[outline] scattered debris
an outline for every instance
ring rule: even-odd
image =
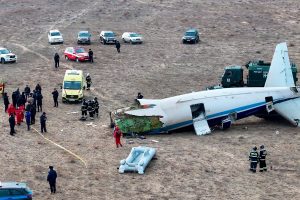
[[[88,126],[90,126],[94,127],[98,126],[92,123],[94,122],[91,122],[86,124]]]
[[[147,138],[144,136],[139,136],[138,134],[137,138],[139,139],[143,139],[142,140]]]
[[[71,114],[75,114],[80,113],[78,111],[75,111],[67,113],[68,115]]]
[[[279,133],[278,129],[275,133],[276,134],[278,135]]]
[[[153,142],[158,143],[160,141],[154,140],[150,140]]]

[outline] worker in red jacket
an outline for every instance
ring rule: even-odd
[[[121,139],[122,133],[118,126],[116,126],[114,130],[114,135],[117,148],[119,147],[119,144],[122,148]]]
[[[21,106],[20,106],[15,110],[16,116],[16,122],[19,126],[21,124],[22,120],[22,114],[23,112]]]
[[[7,112],[10,117],[11,114],[15,115],[15,108],[12,103],[11,103],[8,108],[7,111]]]
[[[24,121],[25,114],[24,116],[25,109],[25,106],[23,105],[22,104],[19,108],[21,111],[21,122],[25,122]]]

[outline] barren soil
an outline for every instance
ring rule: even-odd
[[[18,87],[22,90],[27,83],[33,88],[38,83],[42,84],[44,99],[44,110],[48,116],[48,132],[45,136],[82,157],[87,162],[87,168],[76,158],[45,140],[33,130],[28,133],[24,124],[16,127],[17,133],[14,138],[9,135],[8,118],[1,106],[0,155],[0,181],[26,181],[34,193],[34,199],[40,200],[55,199],[59,200],[84,199],[220,199],[253,200],[282,199],[293,200],[300,199],[300,140],[299,130],[284,121],[267,121],[253,117],[238,122],[228,131],[215,130],[211,135],[197,137],[193,130],[153,136],[147,136],[145,140],[132,139],[134,143],[129,144],[127,139],[123,138],[124,147],[116,149],[110,128],[108,112],[117,108],[130,105],[139,91],[147,98],[162,98],[201,90],[210,85],[217,84],[225,66],[230,65],[242,65],[252,59],[262,59],[270,61],[276,44],[284,41],[288,42],[290,58],[300,65],[299,49],[300,43],[300,2],[296,0],[236,0],[232,1],[222,0],[92,0],[88,1],[76,0],[25,0],[0,0],[0,45],[10,49],[18,55],[18,63],[0,65],[0,79],[7,82],[7,90],[9,94]],[[63,104],[59,101],[59,108],[53,108],[51,91],[62,83],[65,69],[79,69],[91,74],[93,83],[91,91],[85,93],[87,98],[98,97],[101,105],[100,112],[101,116],[93,121],[94,126],[87,125],[89,121],[85,122],[79,121],[80,113],[72,113],[80,110],[80,104]],[[145,145],[157,148],[157,158],[151,162],[144,176],[133,173],[119,174],[117,168],[121,159],[125,158],[133,146]],[[91,48],[95,54],[94,64],[65,61],[63,57],[63,50],[69,46],[76,46],[76,35],[78,31],[89,29],[93,35]],[[98,36],[101,30],[111,30],[117,32],[119,39],[124,31],[135,31],[144,34],[145,43],[141,45],[133,45],[121,43],[121,53],[117,54],[114,45],[100,45]],[[267,173],[248,173],[248,154],[253,145],[265,145],[269,154],[267,162],[269,169]],[[194,45],[181,45],[182,34],[189,27],[199,28],[201,35],[201,43]],[[46,179],[49,164],[54,165],[58,173],[57,194],[51,196]],[[65,40],[64,45],[49,45],[47,39],[47,31],[56,28],[62,32]],[[61,55],[61,66],[58,71],[54,70],[53,56],[56,51]],[[33,127],[39,130],[39,123]]]

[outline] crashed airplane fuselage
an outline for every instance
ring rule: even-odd
[[[231,123],[237,120],[263,112],[270,112],[274,110],[295,125],[298,125],[300,115],[298,111],[300,108],[300,98],[299,88],[294,85],[293,77],[288,56],[286,43],[277,44],[265,86],[262,88],[230,88],[197,92],[172,97],[158,100],[146,99],[138,99],[139,106],[125,109],[120,109],[112,113],[114,122],[123,132],[128,133],[132,132],[137,133],[147,132],[150,133],[157,133],[166,132],[187,126],[194,125],[195,131],[199,135],[210,133],[210,126],[220,125],[224,128],[230,127]]]

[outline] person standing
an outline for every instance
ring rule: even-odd
[[[59,63],[60,57],[58,53],[55,53],[54,58],[55,66],[56,70],[59,66]]]
[[[89,113],[90,119],[93,120],[94,118],[94,109],[93,102],[90,100],[88,100],[88,105],[87,110]]]
[[[9,98],[6,92],[3,94],[3,100],[5,108],[5,112],[7,112],[8,107],[10,103],[9,100]]]
[[[41,111],[42,113],[42,101],[43,97],[40,91],[38,91],[36,95],[37,107],[37,112]]]
[[[35,124],[36,109],[36,107],[33,103],[30,108],[31,118],[31,124]]]
[[[47,119],[46,114],[44,111],[43,113],[40,117],[41,131],[41,133],[46,132],[47,132],[46,127],[46,123]]]
[[[28,98],[31,91],[30,87],[27,85],[26,86],[24,89],[25,97],[25,98],[27,102],[27,98]]]
[[[97,99],[97,97],[95,97],[93,101],[94,108],[94,112],[98,119],[99,111],[99,103]]]
[[[49,170],[50,169],[48,173],[47,180],[49,182],[50,188],[51,193],[56,193],[56,184],[57,174],[55,170],[52,168],[54,168],[53,166],[49,166]]]
[[[115,126],[114,133],[114,135],[117,149],[119,146],[119,144],[122,148],[121,139],[122,133],[118,126]]]
[[[138,91],[137,99],[143,99],[143,95],[139,92]]]
[[[18,100],[20,95],[19,88],[17,90],[12,93],[12,98],[13,106],[16,107],[17,103]]]
[[[30,111],[26,111],[25,115],[27,127],[27,130],[30,131],[31,118],[31,114]]]
[[[55,87],[53,92],[52,92],[54,103],[54,107],[58,107],[58,98],[59,94],[56,88]]]
[[[118,53],[120,53],[120,49],[121,45],[119,41],[117,40],[116,39],[115,45]]]
[[[20,105],[19,108],[18,106],[15,110],[16,116],[16,121],[18,125],[21,125],[22,119],[22,109]]]
[[[82,115],[81,119],[85,120],[87,117],[87,109],[88,107],[87,103],[85,99],[84,98],[81,106],[81,109]]]
[[[257,165],[259,156],[257,151],[257,147],[255,146],[250,153],[249,157],[250,163],[250,172],[251,170],[254,174],[256,171]]]
[[[33,106],[34,104],[36,108],[37,104],[37,93],[34,89],[33,92],[32,96],[33,102]]]
[[[40,85],[41,84],[37,84],[35,88],[35,92],[40,92],[40,94],[42,89]]]
[[[15,112],[16,110],[13,104],[10,104],[8,107],[7,112],[10,117],[11,114],[15,115]]]
[[[88,72],[86,78],[87,90],[90,90],[91,82],[92,84],[91,78]]]
[[[93,52],[90,48],[88,52],[89,58],[89,60],[92,64],[93,62]]]
[[[12,137],[15,133],[15,128],[14,130],[15,126],[15,119],[14,114],[11,113],[9,118],[10,130],[10,135],[12,135]]]
[[[261,145],[260,147],[259,160],[260,172],[267,171],[266,160],[267,151],[265,150],[264,145]]]

